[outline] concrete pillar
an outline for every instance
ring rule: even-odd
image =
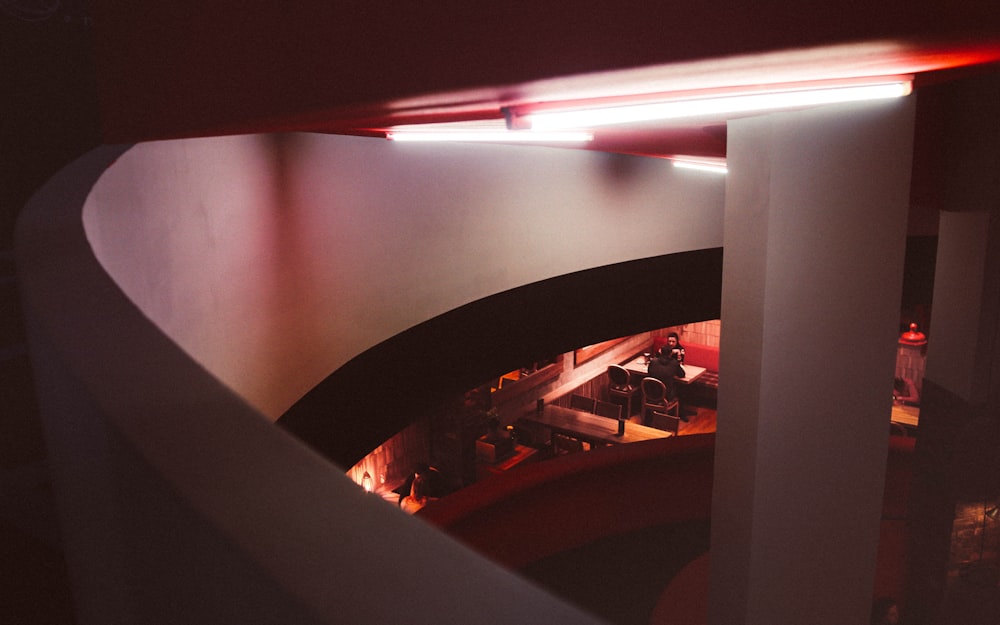
[[[991,358],[996,342],[993,338],[997,327],[996,289],[988,287],[987,271],[991,217],[988,211],[946,212],[941,215],[937,261],[935,270],[934,315],[935,340],[928,343],[928,360],[925,376],[970,404],[983,404],[987,399],[991,374]]]
[[[712,525],[709,625],[841,624],[866,622],[871,603],[883,488],[904,257],[913,132],[913,102],[909,99],[826,107],[731,120],[728,132],[728,173],[725,221],[720,379]]]

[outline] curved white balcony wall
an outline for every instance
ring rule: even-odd
[[[282,134],[165,141],[136,145],[111,166],[91,192],[84,209],[84,227],[97,259],[139,309],[195,360],[272,420],[337,368],[366,349],[422,321],[493,293],[575,271],[650,256],[722,246],[725,178],[673,169],[669,161],[568,149],[476,144],[414,145],[369,138],[312,134]]]
[[[17,254],[32,359],[67,564],[72,579],[75,620],[82,625],[117,623],[173,624],[178,623],[442,623],[597,623],[596,619],[505,570],[381,499],[364,494],[345,474],[241,400],[172,342],[127,298],[94,257],[81,221],[84,203],[98,178],[126,148],[104,145],[66,167],[34,196],[18,221]]]

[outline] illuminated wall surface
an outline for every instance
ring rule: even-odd
[[[233,280],[218,287],[216,305],[203,308],[224,318],[213,323],[246,322],[245,332],[259,331],[281,315],[270,308],[263,323],[254,319],[263,301],[248,275],[222,269],[249,247],[215,242],[222,251],[216,259],[177,234],[221,233],[207,225],[214,205],[177,175],[185,163],[152,159],[149,170],[120,168],[139,183],[114,192],[96,181],[106,172],[114,180],[116,164],[128,165],[128,152],[108,146],[88,154],[63,171],[34,198],[20,225],[18,251],[39,384],[48,389],[42,408],[55,483],[59,483],[63,536],[71,561],[78,622],[298,622],[470,622],[505,622],[590,623],[595,619],[491,563],[377,498],[367,497],[342,471],[278,428],[229,389],[221,374],[210,375],[152,321],[153,313],[178,313],[179,303],[204,305],[211,296],[170,299],[179,275],[194,281],[197,269],[171,266],[197,255],[202,273],[223,273]],[[113,212],[124,222],[144,192],[163,199],[185,196],[201,221],[147,207],[158,228],[93,231],[95,205]],[[92,251],[117,250],[122,267],[131,245],[132,283],[122,277],[121,265],[107,274]],[[269,172],[259,170],[211,189],[233,194]],[[136,283],[147,297],[163,296],[162,305],[138,309],[129,298]],[[205,161],[196,163],[207,178],[224,176],[228,163],[212,167]],[[256,270],[280,263],[269,255],[252,266]],[[153,250],[168,243],[178,246],[173,257]],[[381,260],[366,272],[374,276],[393,263]],[[264,228],[249,233],[226,221],[251,242]],[[481,598],[493,594],[509,599],[495,605]],[[287,326],[278,326],[301,344],[304,331],[288,332]],[[286,210],[263,201],[259,212]],[[139,247],[159,262],[142,262]],[[224,309],[238,306],[246,319]],[[187,149],[176,142],[155,147]],[[422,598],[401,605],[400,596]],[[387,333],[385,320],[372,326]],[[321,256],[326,250],[296,250]],[[199,331],[214,324],[200,320]]]
[[[647,256],[719,247],[724,183],[717,177],[675,172],[663,161],[567,151],[458,146],[428,149],[357,138],[281,134],[163,142],[96,150],[63,171],[33,201],[20,225],[19,252],[40,385],[50,389],[43,407],[55,480],[68,496],[61,507],[81,623],[103,622],[116,613],[152,623],[236,615],[262,622],[310,621],[303,609],[354,622],[399,622],[399,592],[423,597],[420,607],[405,606],[408,619],[463,622],[470,609],[480,622],[509,622],[544,616],[547,622],[587,623],[587,617],[377,500],[370,500],[338,469],[269,423],[306,390],[362,350],[450,308],[529,282]],[[481,606],[475,592],[459,598],[433,591],[447,580],[514,598],[500,606]],[[208,604],[195,600],[206,592],[215,598]]]
[[[427,319],[491,294],[571,272],[653,256],[721,246],[724,177],[674,170],[668,161],[569,150],[477,145],[418,146],[365,138],[306,134],[286,134],[158,142],[137,145],[110,168],[89,197],[84,214],[87,235],[99,260],[127,295],[158,327],[207,369],[271,419],[277,419],[298,398],[355,355]]]

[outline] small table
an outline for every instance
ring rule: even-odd
[[[690,384],[705,372],[707,368],[686,364],[681,364],[685,373],[685,377],[675,377],[677,381],[684,384]],[[648,375],[648,365],[643,354],[623,365],[630,373],[636,374],[644,377]]]
[[[892,407],[890,422],[898,423],[908,427],[917,427],[919,416],[920,407],[894,403]]]
[[[642,425],[626,422],[624,435],[618,435],[618,420],[556,405],[550,404],[545,406],[542,413],[534,412],[526,413],[523,418],[570,437],[595,445],[600,445],[630,443],[669,437],[673,433]]]

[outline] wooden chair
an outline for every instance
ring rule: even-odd
[[[680,426],[681,419],[677,416],[658,411],[654,409],[651,413],[649,425],[651,427],[673,433],[674,435],[678,435]]]
[[[667,390],[665,384],[657,378],[647,377],[642,379],[640,386],[642,397],[642,419],[644,424],[648,424],[651,418],[649,413],[656,412],[673,416],[680,419],[680,408],[678,399],[667,400]]]
[[[621,419],[622,410],[622,406],[616,403],[607,402],[597,399],[595,409],[595,414],[599,416],[605,417],[616,420]]]
[[[595,406],[596,400],[593,398],[581,396],[582,395],[572,394],[570,402],[570,407],[573,409],[579,410],[591,413],[595,413]]]
[[[609,399],[613,402],[622,404],[622,413],[627,420],[631,415],[633,403],[640,390],[639,388],[632,385],[630,379],[630,375],[627,369],[619,365],[613,364],[608,367],[607,373],[608,377],[608,393]]]

